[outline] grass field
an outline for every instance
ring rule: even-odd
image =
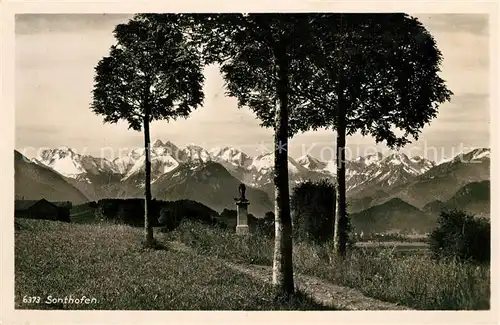
[[[294,243],[294,271],[314,275],[338,284],[357,288],[367,295],[381,300],[403,304],[416,309],[431,310],[489,310],[490,300],[490,271],[488,265],[476,265],[456,261],[448,262],[437,262],[430,257],[425,246],[415,250],[415,245],[409,243],[413,251],[404,246],[399,249],[372,246],[354,249],[343,264],[337,265],[328,262],[334,259],[326,248],[318,248],[304,243]],[[258,236],[240,237],[227,231],[210,228],[197,223],[184,223],[176,230],[166,236],[180,241],[198,250],[201,254],[221,257],[242,263],[272,265],[274,242]]]
[[[185,222],[173,232],[154,234],[159,242],[179,241],[192,248],[197,254],[176,252],[168,248],[144,251],[139,244],[142,238],[142,229],[119,225],[101,224],[77,224],[38,220],[18,219],[15,250],[16,308],[55,308],[55,305],[23,303],[23,297],[37,296],[41,298],[73,296],[96,297],[98,304],[62,306],[73,309],[92,309],[227,310],[324,309],[303,294],[290,302],[272,300],[273,292],[271,287],[212,261],[204,257],[215,257],[245,264],[272,265],[274,242],[257,235],[239,236],[230,231],[211,227],[195,222]],[[489,310],[490,280],[489,266],[459,262],[437,262],[425,253],[427,248],[398,249],[373,246],[353,249],[343,264],[334,265],[328,249],[301,243],[294,243],[294,272],[312,275],[337,284],[356,288],[368,296],[422,310]]]
[[[275,300],[272,287],[200,256],[171,250],[167,246],[163,249],[146,251],[141,248],[142,231],[128,226],[101,224],[87,225],[39,220],[17,219],[18,227],[15,238],[15,307],[22,309],[83,309],[120,310],[320,310],[325,308],[300,293],[291,300]],[[59,304],[55,299],[69,297],[77,300],[83,296],[90,299],[90,304]],[[158,240],[162,239],[159,233]]]

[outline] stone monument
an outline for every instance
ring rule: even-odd
[[[246,187],[243,183],[239,185],[238,189],[240,196],[235,199],[237,207],[237,219],[236,234],[249,234],[248,219],[248,209],[249,201],[245,198]]]

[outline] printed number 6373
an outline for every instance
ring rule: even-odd
[[[41,302],[41,297],[39,296],[28,296],[24,295],[22,301],[24,303],[35,303],[37,304]]]

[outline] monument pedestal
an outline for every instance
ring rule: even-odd
[[[248,225],[237,225],[236,228],[236,234],[241,235],[249,234],[249,229]]]
[[[236,200],[237,210],[237,220],[236,233],[244,235],[249,233],[248,220],[248,209],[249,201],[245,199],[234,199]]]

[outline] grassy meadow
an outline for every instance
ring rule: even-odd
[[[155,250],[141,249],[142,229],[123,225],[101,224],[77,224],[37,220],[17,219],[15,254],[16,308],[40,309],[49,308],[87,309],[170,310],[316,310],[325,308],[301,293],[291,301],[275,300],[271,286],[228,268],[221,263],[214,263],[212,257],[245,264],[272,265],[274,242],[259,235],[238,236],[231,231],[208,226],[197,222],[185,221],[174,231],[165,233],[158,232],[154,235],[163,248]],[[353,248],[343,264],[334,265],[328,249],[297,242],[294,245],[294,272],[315,276],[333,283],[358,289],[368,296],[422,310],[478,310],[489,309],[490,274],[487,266],[454,261],[440,262],[433,260],[428,254],[414,253],[398,254],[396,249],[375,247]],[[61,306],[23,303],[24,296],[46,297],[50,295],[54,297],[95,297],[98,302],[94,304]],[[191,248],[194,252],[180,252],[169,248],[171,240],[181,242]]]
[[[87,225],[39,220],[17,219],[15,242],[15,307],[21,309],[88,309],[111,310],[321,310],[326,308],[300,293],[289,301],[274,298],[273,290],[271,286],[225,267],[199,255],[176,251],[169,249],[168,244],[158,250],[145,250],[141,249],[142,229],[122,225],[100,224]],[[54,303],[46,304],[47,299],[67,297],[75,298],[95,298],[96,302],[88,304],[78,304],[62,305]],[[165,239],[158,233],[158,241]],[[40,297],[39,301],[29,297]]]
[[[317,247],[303,243],[294,243],[294,272],[313,275],[340,285],[344,285],[361,290],[365,295],[385,301],[397,303],[421,310],[489,310],[490,284],[490,273],[489,266],[455,261],[446,262],[433,260],[424,247],[419,251],[414,249],[408,250],[404,246],[401,252],[397,249],[372,247],[354,248],[341,266],[330,262],[333,258],[326,247]],[[202,254],[220,257],[242,263],[272,265],[274,242],[256,235],[241,237],[227,231],[207,227],[195,222],[187,222],[166,236],[178,240],[196,249]]]

